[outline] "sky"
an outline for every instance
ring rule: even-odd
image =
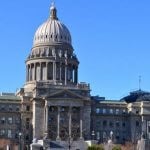
[[[150,0],[94,0],[90,1],[84,0],[55,0],[59,20],[63,22],[68,28],[72,36],[72,43],[75,52],[80,62],[79,69],[79,82],[85,82],[90,83],[91,95],[97,95],[105,97],[108,99],[118,100],[127,95],[132,91],[139,89],[139,76],[141,76],[141,90],[150,91],[150,8]],[[39,25],[46,21],[49,16],[49,12],[51,0],[7,0],[1,1],[0,10],[0,79],[0,92],[15,92],[25,84],[25,61],[32,48],[32,43],[34,34]]]

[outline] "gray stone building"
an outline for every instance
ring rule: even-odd
[[[0,94],[0,138],[8,140],[13,142],[12,144],[20,146],[20,149],[28,149],[34,138],[34,142],[40,141],[41,142],[47,142],[48,146],[53,145],[65,146],[67,147],[72,146],[70,142],[75,141],[73,146],[77,149],[84,149],[81,143],[85,140],[96,140],[100,143],[107,142],[109,138],[112,138],[113,142],[118,143],[123,143],[127,141],[137,142],[137,141],[143,133],[147,139],[150,139],[150,93],[139,90],[130,93],[130,95],[119,100],[107,100],[103,97],[90,96],[90,86],[84,82],[78,83],[78,71],[79,61],[76,55],[75,55],[72,43],[71,35],[67,27],[61,22],[59,20],[57,16],[57,10],[53,4],[50,9],[50,16],[37,30],[34,36],[33,45],[26,61],[26,81],[24,85],[16,94],[4,93]],[[10,145],[10,142],[1,143],[2,146]]]
[[[93,132],[93,138],[101,143],[106,142],[107,142],[109,138],[112,138],[114,143],[123,143],[128,141],[131,142],[136,143],[140,139],[143,134],[145,138],[149,140],[150,138],[150,93],[141,90],[137,90],[137,91],[130,92],[130,94],[120,100],[105,100],[105,98],[97,97],[92,97],[91,114],[91,132]]]

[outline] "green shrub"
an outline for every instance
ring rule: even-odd
[[[121,147],[117,145],[118,146],[115,146],[111,149],[114,150],[121,150]]]
[[[104,150],[103,146],[101,145],[93,145],[87,148],[89,149],[86,150]]]

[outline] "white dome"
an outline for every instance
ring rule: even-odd
[[[53,5],[50,10],[51,10],[51,14],[49,19],[40,26],[39,27],[36,32],[34,36],[33,46],[34,44],[34,46],[38,45],[58,43],[66,43],[71,44],[71,36],[69,31],[65,25],[58,20],[57,15],[57,11],[55,7]]]

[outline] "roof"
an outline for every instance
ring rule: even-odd
[[[61,43],[67,43],[71,45],[71,37],[70,33],[68,29],[63,23],[58,20],[57,15],[57,11],[55,7],[53,5],[50,10],[51,10],[51,12],[50,16],[46,22],[45,22],[41,25],[39,27],[36,32],[34,37],[33,46],[35,46],[43,44]]]
[[[127,103],[119,100],[106,100],[104,101],[100,101],[100,103],[104,103],[115,104],[125,104]]]
[[[130,92],[130,94],[129,95],[122,98],[121,101],[126,101],[127,103],[136,102],[146,101],[150,101],[150,92],[144,91],[143,91],[141,89],[134,91]]]
[[[20,101],[21,99],[21,98],[15,95],[10,94],[9,96],[9,93],[4,95],[2,93],[0,96],[0,100],[7,100],[16,101]]]

